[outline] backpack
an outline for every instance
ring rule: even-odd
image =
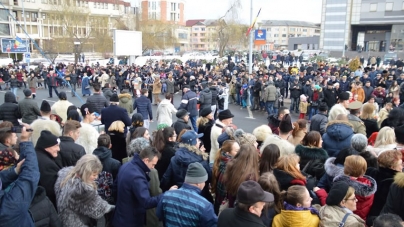
[[[99,196],[110,204],[113,204],[114,200],[112,195],[113,177],[111,173],[104,171],[102,171],[99,175],[97,180],[96,181],[97,187],[97,191]]]

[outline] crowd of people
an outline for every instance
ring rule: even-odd
[[[229,61],[203,65],[200,61],[189,61],[183,64],[163,62],[151,62],[141,67],[124,65],[90,66],[60,65],[31,72],[37,83],[23,90],[24,98],[17,97],[14,88],[25,85],[24,80],[15,82],[6,79],[8,72],[12,78],[13,70],[2,69],[2,78],[11,89],[5,93],[4,102],[0,107],[0,206],[0,226],[137,226],[258,226],[289,227],[346,226],[402,226],[404,186],[403,160],[404,142],[404,78],[401,59],[388,66],[369,65],[351,72],[348,67],[314,63],[297,65],[290,64],[289,68],[273,63],[267,66],[254,65],[254,74],[248,74],[244,62]],[[229,109],[229,103],[253,111],[267,111],[269,121],[249,132],[237,127],[233,121],[234,115]],[[35,101],[35,90],[43,82],[48,86],[50,98],[54,90],[59,99],[52,106],[44,99],[39,107]],[[89,95],[85,103],[78,107],[69,102],[66,92],[56,90],[66,85],[76,95],[76,85],[81,87],[83,96]],[[174,106],[175,93],[181,93],[180,106]],[[150,122],[157,120],[157,130],[150,130]],[[152,104],[157,105],[155,120],[152,109]],[[292,122],[293,114],[299,119]],[[290,98],[290,107],[285,101]]]

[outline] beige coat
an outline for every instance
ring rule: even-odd
[[[329,115],[328,120],[330,121],[335,120],[338,115],[341,114],[347,114],[345,115],[349,114],[349,113],[345,107],[341,104],[335,104],[331,109],[329,112]]]
[[[288,141],[295,146],[298,146],[296,145],[301,144],[302,139],[303,139],[306,134],[306,132],[305,134],[306,129],[302,130],[300,130],[298,131],[296,136],[294,138],[291,134],[288,138]]]
[[[320,220],[320,227],[340,226],[339,225],[339,224],[342,220],[347,212],[347,211],[340,207],[336,206],[330,206],[326,205],[321,208],[319,212]],[[348,217],[345,223],[344,227],[365,227],[365,221],[362,219],[357,215],[352,213]]]
[[[384,120],[387,119],[389,112],[386,108],[382,108],[379,112],[379,117],[377,121],[379,128],[381,128],[381,125]]]
[[[48,118],[46,118],[46,119],[42,117],[38,119],[31,123],[31,128],[33,129],[32,136],[31,135],[33,145],[35,146],[40,136],[42,130],[47,130],[51,132],[54,135],[58,137],[61,136],[61,128],[59,124],[55,121],[51,120]]]
[[[162,84],[160,80],[161,79],[155,79],[154,84],[153,82],[153,87],[152,94],[160,94],[161,92]]]

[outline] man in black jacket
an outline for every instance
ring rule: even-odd
[[[337,95],[333,86],[333,84],[330,80],[327,84],[327,89],[323,90],[324,100],[327,104],[329,110],[330,110],[332,106],[336,104],[337,100]]]
[[[65,122],[63,130],[63,136],[59,137],[60,139],[60,151],[59,153],[62,159],[63,168],[64,167],[75,166],[77,161],[83,156],[86,154],[84,147],[74,142],[79,138],[80,134],[80,129],[81,127],[80,122],[73,120],[69,120]]]
[[[93,86],[94,94],[87,98],[87,99],[86,103],[93,108],[94,112],[96,112],[100,114],[102,109],[103,108],[108,106],[108,102],[106,98],[102,95],[101,87],[100,84],[96,83],[95,82]]]
[[[295,113],[299,113],[299,100],[301,93],[302,88],[298,78],[295,78],[293,82],[291,84],[289,89],[290,91],[291,104],[290,105],[290,112],[294,112],[292,111],[295,110]]]
[[[180,110],[178,110],[176,114],[177,120],[177,121],[173,123],[172,127],[173,127],[177,135],[181,135],[180,134],[183,129],[191,130],[191,126],[188,125],[188,122],[190,118],[189,114],[186,110],[182,109]]]
[[[14,126],[18,126],[20,125],[18,121],[18,119],[22,117],[19,112],[18,109],[18,104],[17,104],[15,95],[10,91],[8,91],[7,93],[6,91],[4,98],[4,102],[0,107],[0,120],[12,122]]]

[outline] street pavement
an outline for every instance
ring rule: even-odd
[[[268,115],[266,112],[258,111],[252,111],[254,119],[248,118],[248,113],[246,109],[240,109],[240,106],[232,104],[229,104],[229,108],[235,117],[233,118],[233,122],[237,127],[242,129],[246,132],[251,132],[257,127],[263,124],[267,124],[268,120],[267,119]],[[35,101],[38,103],[38,107],[40,107],[42,100],[46,100],[50,103],[51,107],[58,99],[56,95],[53,90],[53,98],[49,98],[49,93],[47,89],[37,89]],[[73,98],[70,89],[65,88],[65,89],[58,88],[58,91],[63,91],[67,93],[68,100],[78,107],[85,103],[88,96],[82,98],[81,92],[81,88],[77,90],[77,96]],[[150,125],[151,132],[157,128],[156,118],[155,120],[157,106],[152,106],[154,121]],[[181,93],[174,95],[174,105],[177,109],[179,107],[181,99]],[[2,90],[0,92],[0,104],[4,103],[4,95],[6,91]],[[17,93],[20,100],[24,98],[23,89],[19,89]],[[298,114],[292,114],[292,121],[294,121],[298,118]],[[289,105],[290,101],[285,99],[285,104]],[[176,116],[173,114],[173,121],[176,121]],[[160,99],[165,98],[161,94]]]

